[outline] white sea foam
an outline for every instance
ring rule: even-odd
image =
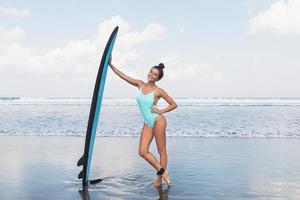
[[[279,138],[296,137],[300,137],[300,99],[262,99],[218,98],[175,98],[178,108],[170,112],[164,113],[168,122],[166,134],[171,137],[274,137]],[[85,136],[89,115],[91,98],[39,98],[22,97],[18,98],[0,98],[0,135],[74,136]],[[100,115],[97,133],[98,136],[107,137],[124,137],[139,136],[143,125],[143,119],[134,98],[105,98],[103,102]],[[168,105],[163,101],[157,105],[159,109],[163,108]]]
[[[300,106],[300,98],[174,98],[177,104],[181,106]],[[40,104],[49,105],[90,105],[92,98],[53,98],[31,97],[2,97],[0,100],[0,104],[13,105],[42,105]],[[109,105],[113,106],[128,105],[136,105],[136,101],[135,98],[104,98],[102,102],[104,106]],[[160,101],[161,106],[166,104],[166,102]]]

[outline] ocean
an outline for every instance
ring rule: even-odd
[[[244,199],[279,199],[299,199],[300,193],[300,150],[300,99],[184,98],[175,98],[178,108],[165,114],[167,121],[167,134],[168,170],[172,184],[169,188],[165,183],[158,187],[153,187],[153,181],[156,177],[156,170],[138,154],[139,144],[139,135],[143,125],[143,120],[135,99],[116,98],[103,100],[97,132],[98,136],[95,141],[90,178],[104,178],[100,184],[92,185],[86,190],[82,190],[81,180],[76,177],[82,168],[75,165],[84,152],[85,133],[89,115],[91,98],[36,98],[20,97],[0,99],[0,172],[0,196],[4,199],[77,199],[81,200],[86,199],[195,199],[225,199],[235,200]],[[154,140],[148,150],[159,160],[159,156]],[[158,108],[164,108],[168,104],[162,100],[158,104]]]
[[[167,120],[167,126],[166,135],[172,137],[285,137],[300,137],[300,98],[280,98],[175,98],[178,107],[170,112],[164,113]],[[84,136],[86,130],[90,108],[91,98],[43,98],[21,97],[2,97],[0,100],[0,135],[36,135],[41,136],[45,135],[50,136]],[[143,120],[136,102],[135,98],[104,98],[102,104],[97,132],[97,136],[123,137],[130,136],[139,136],[143,125]],[[168,105],[162,98],[158,103],[158,108],[163,108]]]

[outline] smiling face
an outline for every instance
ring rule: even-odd
[[[148,81],[154,81],[152,82],[158,81],[159,71],[160,70],[158,70],[153,67],[152,67],[149,72],[148,75]]]

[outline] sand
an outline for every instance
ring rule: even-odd
[[[160,199],[277,199],[297,199],[300,195],[300,139],[292,138],[212,138],[190,137],[168,137],[167,142],[168,160],[169,158],[168,170],[171,176],[172,186],[168,188],[165,183],[157,188],[152,185],[156,171],[142,158],[138,154],[139,137],[96,137],[91,173],[91,178],[106,178],[99,184],[90,186],[88,190],[82,191],[81,181],[76,178],[81,169],[76,166],[76,162],[83,152],[84,137],[64,136],[0,136],[0,153],[1,157],[0,166],[0,199]],[[149,150],[158,158],[154,140]]]

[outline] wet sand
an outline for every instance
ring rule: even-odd
[[[168,188],[164,182],[162,187],[155,188],[152,184],[156,171],[143,159],[138,154],[139,137],[96,137],[91,173],[91,178],[105,178],[102,182],[96,185],[91,185],[88,190],[82,191],[80,180],[76,180],[81,168],[76,166],[76,162],[83,152],[84,137],[50,136],[0,136],[0,153],[1,157],[0,164],[0,199],[160,199],[211,199],[296,199],[300,197],[300,139],[292,138],[211,138],[189,137],[167,137],[167,143],[168,157],[169,161],[168,170],[171,176],[172,185]],[[155,141],[153,141],[150,150],[154,155],[158,157],[155,147]]]

